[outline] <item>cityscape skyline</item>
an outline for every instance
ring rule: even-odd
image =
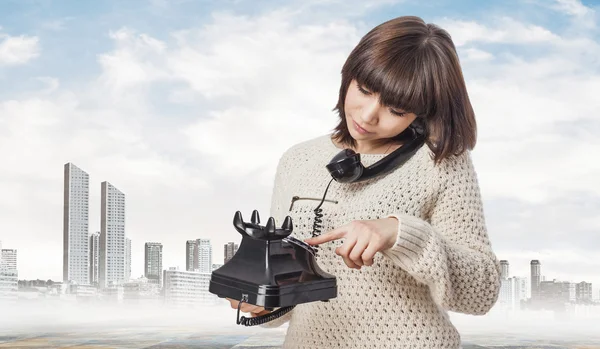
[[[132,278],[132,267],[137,265],[132,262],[132,240],[126,236],[126,215],[125,194],[108,181],[101,181],[101,196],[100,231],[88,234],[90,215],[89,211],[90,189],[89,174],[73,163],[64,163],[64,177],[63,246],[69,248],[63,252],[63,281],[67,272],[72,273],[80,284],[92,284],[96,282],[105,287],[110,283],[121,284]],[[210,272],[214,260],[219,262],[220,257],[214,258],[211,239],[198,238],[186,241],[186,251],[184,269],[181,264],[169,265],[163,269],[163,244],[159,242],[144,242],[144,264],[142,270],[138,275],[156,279],[162,284],[163,272],[171,268],[191,271],[199,269],[203,273]],[[540,283],[539,260],[532,260],[529,269],[530,294],[535,297]],[[224,243],[224,251],[221,264],[225,263],[237,251],[238,243],[231,241]],[[148,271],[148,252],[159,245],[160,251],[151,253],[160,254],[160,262],[152,264],[153,271]],[[594,294],[600,294],[600,283],[592,278],[588,281],[594,286]],[[502,273],[508,272],[508,265],[503,264],[507,260],[501,260]],[[108,276],[104,284],[101,276],[103,272]],[[106,236],[107,246],[103,246],[102,236]],[[88,279],[87,283],[80,281],[82,276]],[[111,251],[106,251],[109,244],[113,247]],[[563,280],[574,283],[574,280]],[[67,234],[73,232],[72,237]],[[157,260],[155,255],[152,259]]]
[[[145,299],[144,294],[161,294],[167,304],[179,306],[194,306],[195,302],[202,304],[218,304],[218,299],[208,293],[208,283],[211,271],[216,269],[223,264],[211,264],[207,272],[202,267],[191,270],[181,270],[177,267],[162,268],[162,244],[158,242],[145,242],[146,257],[144,263],[146,274],[136,278],[131,278],[119,285],[114,285],[104,291],[97,285],[78,285],[84,288],[72,288],[75,284],[62,289],[85,299],[93,296],[98,292],[108,292],[109,298],[116,296],[114,286],[125,287],[125,299]],[[530,260],[530,275],[524,277],[511,274],[509,260],[500,260],[501,270],[501,287],[499,296],[494,308],[505,311],[551,310],[562,312],[569,309],[567,304],[600,305],[600,290],[593,288],[593,284],[584,280],[558,280],[541,271],[541,260]],[[3,249],[0,241],[0,301],[19,298],[16,294],[8,292],[11,288],[16,291],[16,285],[35,281],[18,278],[17,249]],[[223,246],[224,259],[228,260],[237,250],[237,244],[230,242]],[[196,239],[206,245],[213,247],[209,239]],[[181,247],[188,250],[189,239]],[[209,259],[197,258],[201,265]],[[140,278],[145,278],[145,282],[140,285]],[[186,253],[181,253],[181,257],[187,259]],[[63,283],[53,281],[57,284]]]
[[[65,172],[64,185],[64,246],[69,248],[64,252],[64,275],[88,275],[88,281],[68,280],[84,286],[88,285],[96,287],[100,290],[122,285],[132,282],[131,271],[131,239],[126,238],[125,227],[126,215],[125,194],[106,181],[102,182],[101,231],[89,234],[87,238],[81,239],[88,223],[89,174],[70,162],[64,165]],[[501,287],[497,305],[507,309],[538,307],[544,302],[559,304],[564,301],[571,302],[591,302],[600,299],[600,286],[585,280],[546,280],[546,275],[542,274],[540,260],[532,259],[529,264],[529,275],[524,277],[510,274],[510,264],[508,260],[500,259]],[[185,240],[185,270],[179,270],[178,266],[163,267],[163,244],[159,242],[144,242],[144,272],[143,277],[159,288],[191,282],[190,287],[182,294],[190,294],[201,291],[207,282],[206,275],[222,264],[213,264],[213,250],[211,240],[204,238]],[[0,269],[16,273],[8,275],[0,275],[1,293],[14,286],[18,280],[17,249],[3,249],[0,239]],[[238,249],[238,243],[228,241],[223,247],[223,264],[231,259]],[[108,274],[109,256],[120,263],[113,263],[112,275]],[[86,255],[89,262],[85,263],[73,258],[66,258],[78,255]],[[174,297],[180,297],[183,291],[166,289],[164,295],[174,292]],[[108,243],[118,247],[106,252]],[[85,241],[90,243],[84,244],[73,243]],[[81,271],[82,266],[87,267],[85,272]],[[109,282],[102,282],[105,276]],[[107,238],[112,233],[113,238]]]
[[[181,240],[181,249],[185,248],[185,253],[180,254],[185,260],[186,269],[182,270],[177,266],[163,266],[163,243],[155,241],[144,241],[143,275],[138,278],[132,278],[132,240],[127,237],[126,221],[127,217],[126,195],[108,181],[101,182],[101,227],[99,232],[89,232],[89,174],[74,164],[68,162],[64,165],[63,260],[63,282],[58,283],[60,291],[53,282],[50,286],[56,295],[73,295],[78,299],[90,300],[98,299],[157,302],[160,298],[167,304],[178,306],[194,306],[198,304],[215,304],[219,301],[208,292],[210,273],[221,265],[213,263],[213,251],[211,239],[201,237],[191,240]],[[529,276],[511,276],[510,263],[507,259],[501,259],[500,264],[501,289],[495,307],[507,311],[538,309],[564,311],[571,304],[592,305],[600,301],[600,288],[587,280],[546,280],[539,259],[530,260]],[[18,277],[18,253],[16,249],[3,249],[0,239],[0,301],[19,299],[18,286],[23,280]],[[223,245],[223,260],[226,264],[236,253],[240,245],[231,240]]]

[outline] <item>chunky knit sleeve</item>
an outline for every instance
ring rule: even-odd
[[[289,156],[290,149],[282,155],[279,161],[276,172],[274,182],[274,186],[272,192],[271,201],[270,216],[275,218],[276,222],[280,225],[283,221],[285,217],[285,213],[286,199],[284,190],[287,179],[287,174],[289,170],[287,161],[286,160]],[[260,325],[260,327],[269,328],[274,328],[279,327],[289,321],[294,310],[291,311],[276,319]]]
[[[398,235],[394,247],[381,252],[410,274],[417,280],[428,285],[434,301],[443,308],[449,311],[475,315],[485,315],[496,302],[500,287],[500,265],[493,251],[488,237],[478,182],[469,151],[443,164],[439,170],[439,195],[432,207],[429,222],[403,213],[392,213],[388,217],[395,217],[399,223]]]

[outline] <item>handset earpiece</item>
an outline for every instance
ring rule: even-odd
[[[333,178],[338,182],[346,183],[355,181],[361,177],[365,169],[361,162],[360,154],[350,149],[344,149],[331,159],[331,161],[326,166]]]

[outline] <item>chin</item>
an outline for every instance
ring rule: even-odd
[[[358,133],[353,129],[349,129],[349,133],[353,139],[357,140],[361,140],[365,138],[365,136]]]

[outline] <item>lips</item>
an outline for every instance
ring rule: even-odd
[[[357,132],[359,132],[361,134],[365,134],[372,133],[368,131],[359,126],[354,120],[352,120],[355,128]]]

